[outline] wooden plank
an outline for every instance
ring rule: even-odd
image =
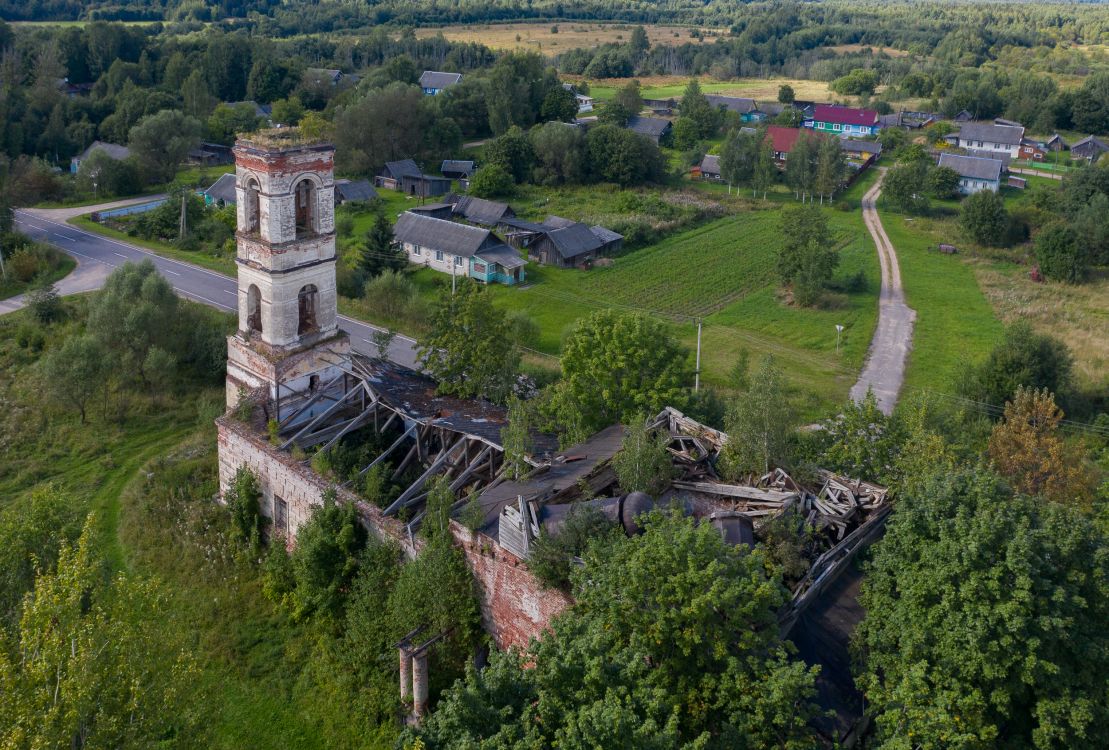
[[[704,482],[687,482],[677,481],[672,483],[674,488],[723,496],[740,498],[765,502],[783,503],[797,497],[796,493],[761,489],[754,487]]]

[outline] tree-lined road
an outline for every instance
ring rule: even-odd
[[[55,285],[60,294],[73,294],[98,289],[113,269],[126,263],[150,260],[180,296],[229,312],[237,311],[237,285],[235,279],[188,263],[163,257],[140,247],[96,234],[64,223],[67,218],[120,204],[110,204],[103,206],[89,206],[76,209],[22,209],[14,212],[17,229],[35,240],[52,244],[75,258],[78,264],[74,272]],[[361,353],[377,354],[370,336],[380,328],[340,315],[340,327],[350,334],[352,347]],[[410,338],[397,336],[389,350],[389,359],[412,368],[416,363],[416,341]],[[0,315],[22,307],[22,297],[0,301]],[[148,197],[133,202],[149,201]]]

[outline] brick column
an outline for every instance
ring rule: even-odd
[[[429,694],[428,673],[428,656],[426,650],[420,652],[412,657],[413,708],[413,713],[418,723],[426,714]]]
[[[405,643],[398,648],[399,656],[400,688],[400,696],[402,703],[407,704],[411,698],[412,692],[412,677],[411,673],[412,661],[412,657],[409,649]]]

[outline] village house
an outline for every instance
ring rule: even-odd
[[[679,102],[674,98],[660,99],[655,99],[643,98],[641,101],[644,108],[657,115],[671,115]]]
[[[116,161],[121,161],[126,159],[131,155],[129,148],[120,145],[99,141],[95,141],[78,155],[71,158],[70,172],[76,175],[80,168],[81,163],[88,159],[94,152],[99,151],[105,154],[110,158]]]
[[[757,122],[767,118],[766,113],[762,112],[754,99],[716,95],[705,95],[706,99],[711,106],[721,110],[738,114],[742,122]]]
[[[379,196],[367,179],[355,180],[340,179],[335,181],[335,196],[337,204],[356,202],[366,202],[377,199]]]
[[[972,151],[982,151],[1008,154],[1012,158],[1018,158],[1025,128],[1018,125],[1001,125],[990,123],[968,122],[963,124],[958,132],[946,136],[946,141],[956,147]]]
[[[505,218],[515,218],[515,213],[509,205],[504,203],[467,195],[458,195],[452,194],[447,196],[444,202],[452,206],[453,217],[462,219],[471,223],[491,228],[498,227]]]
[[[203,166],[219,166],[232,164],[234,160],[231,147],[216,143],[206,142],[201,142],[196,148],[190,149],[186,157],[188,163]]]
[[[1022,138],[1018,154],[1018,158],[1031,161],[1042,161],[1045,157],[1047,152],[1045,144],[1029,138]]]
[[[202,194],[206,205],[215,205],[220,206],[236,204],[236,178],[234,173],[228,173],[222,175],[209,187]]]
[[[1089,162],[1096,161],[1104,153],[1109,150],[1109,145],[1097,137],[1090,135],[1076,142],[1072,145],[1070,150],[1073,157],[1085,159]]]
[[[672,128],[672,122],[666,119],[635,115],[629,119],[626,127],[630,130],[651,140],[658,145],[670,132]]]
[[[451,179],[468,180],[473,174],[475,170],[475,163],[471,160],[444,160],[441,165],[440,172],[443,176]]]
[[[719,181],[722,179],[718,155],[705,155],[702,160],[699,166],[699,175],[701,179]]]
[[[618,251],[622,245],[623,236],[602,227],[591,227],[583,223],[556,216],[548,216],[541,224],[507,217],[501,222],[507,241],[515,247],[526,250],[530,259],[542,264],[565,268],[584,267],[602,255]]]
[[[425,95],[437,95],[445,89],[461,82],[463,74],[425,70],[421,75],[419,79],[419,84]]]
[[[343,79],[344,75],[341,70],[333,69],[308,68],[305,72],[305,78],[311,81],[328,82],[334,86],[339,84]]]
[[[525,262],[516,251],[489,230],[418,213],[406,211],[399,216],[394,229],[394,240],[407,254],[409,261],[450,275],[473,278],[483,282],[513,285],[523,281]]]
[[[1055,133],[1045,142],[1044,147],[1047,151],[1058,152],[1069,150],[1070,146],[1058,133]]]
[[[972,114],[968,110],[964,109],[955,115],[952,119],[956,122],[963,123],[972,121],[974,119]]]
[[[775,161],[782,166],[799,138],[804,131],[802,129],[771,125],[767,129],[767,138],[771,145]]]
[[[877,134],[881,127],[877,111],[835,105],[819,104],[814,107],[812,117],[805,120],[803,125],[816,131],[837,135],[869,136]]]
[[[988,158],[947,153],[942,153],[939,158],[938,166],[953,169],[959,176],[958,190],[962,195],[969,195],[986,189],[996,193],[999,190],[1003,163],[1000,159]]]
[[[375,178],[375,187],[397,190],[412,196],[427,197],[443,195],[449,192],[451,188],[451,179],[425,174],[412,158],[386,163],[382,171]]]

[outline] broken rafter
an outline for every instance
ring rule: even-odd
[[[282,450],[286,449],[295,441],[337,410],[348,402],[352,395],[356,394],[361,389],[353,389],[347,391],[341,399],[311,420],[308,424],[299,430],[281,445]]]
[[[438,455],[416,481],[411,485],[383,511],[385,515],[390,515],[406,505],[408,501],[418,494],[430,477],[437,473],[450,458],[459,446],[465,444],[465,438],[461,437],[454,443],[442,449]]]
[[[739,498],[768,503],[784,503],[797,497],[796,493],[761,489],[754,487],[707,482],[689,482],[677,481],[673,483],[673,488],[722,496]]]

